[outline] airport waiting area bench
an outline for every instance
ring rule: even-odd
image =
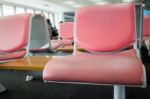
[[[0,18],[0,72],[3,73],[12,73],[14,70],[16,74],[17,73],[21,74],[28,75],[26,78],[26,81],[31,80],[33,77],[32,75],[40,73],[41,75],[41,72],[44,68],[45,65],[48,60],[52,58],[51,56],[43,56],[33,57],[32,55],[32,51],[46,51],[48,50],[53,51],[63,45],[63,43],[59,42],[59,41],[52,44],[50,43],[52,43],[49,37],[48,25],[44,16],[45,15],[39,14],[33,14],[27,13],[25,14],[21,14],[9,16],[5,16]],[[2,91],[6,88],[4,88],[1,83],[1,91]],[[45,44],[48,44],[48,46],[44,47]],[[12,70],[11,72],[9,71]]]
[[[32,74],[34,74],[34,72],[38,72],[43,70],[44,66],[46,63],[51,57],[33,57],[30,51],[34,49],[39,50],[43,49],[41,48],[44,44],[49,42],[50,44],[50,41],[47,35],[48,33],[46,20],[44,16],[40,14],[33,14],[27,13],[25,14],[21,14],[9,16],[0,17],[0,73],[17,73],[27,75],[31,73]],[[1,83],[0,88],[0,92],[4,91],[5,89]],[[40,63],[35,63],[38,61]],[[28,80],[28,75],[26,80]],[[48,46],[49,48],[50,50],[50,46]],[[40,36],[40,40],[39,38]]]
[[[138,56],[139,52],[137,48],[127,50],[123,50],[130,45],[136,43],[135,36],[135,10],[133,3],[123,3],[121,4],[110,4],[101,6],[97,6],[85,7],[78,9],[76,12],[74,28],[74,51],[72,55],[65,56],[45,59],[42,65],[38,65],[38,61],[31,57],[26,57],[20,60],[26,64],[25,60],[30,64],[32,68],[31,72],[35,70],[37,71],[39,70],[41,71],[44,67],[43,76],[43,80],[46,82],[56,82],[73,83],[82,84],[105,85],[114,85],[114,99],[125,99],[125,86],[142,87],[146,87],[146,75],[145,68],[141,61],[140,57]],[[45,43],[48,43],[48,47],[51,48],[51,42],[48,35],[48,29],[45,18],[41,15],[23,14],[19,15],[4,17],[0,18],[0,21],[5,21],[1,26],[1,22],[0,23],[0,35],[3,35],[3,37],[0,36],[0,46],[2,45],[4,47],[0,47],[0,54],[5,56],[0,57],[2,62],[12,59],[20,58],[26,56],[30,56],[30,50],[38,50],[42,48]],[[33,38],[38,31],[44,32],[46,35],[41,43],[37,43]],[[22,52],[23,50],[24,54],[18,55],[20,57],[10,58],[6,59],[14,54],[14,53]],[[81,52],[77,50],[77,45],[86,50],[86,52]],[[11,23],[10,29],[8,29],[8,24],[5,24],[7,19]],[[5,89],[0,83],[0,91],[4,91]],[[39,66],[39,68],[33,67],[31,60],[35,62],[34,66]],[[7,66],[13,69],[8,61]],[[1,42],[7,42],[9,45],[5,45]],[[23,66],[27,69],[30,71],[30,68]],[[7,36],[9,37],[8,42],[6,40]],[[32,47],[36,43],[38,45]],[[36,36],[37,39],[41,36]],[[38,29],[42,27],[42,30]],[[15,34],[9,34],[13,32]],[[9,20],[12,18],[14,20]],[[43,22],[43,25],[40,23]],[[3,57],[6,57],[4,60]],[[6,32],[6,34],[2,33]],[[21,71],[21,69],[17,71]],[[0,72],[4,70],[0,70]]]

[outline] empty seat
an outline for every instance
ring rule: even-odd
[[[17,15],[2,17],[0,19],[0,61],[11,60],[9,59],[14,59],[22,57],[26,55],[26,51],[24,50],[26,47],[28,43],[28,37],[29,27],[28,27],[30,23],[29,22],[31,21],[29,21],[32,15],[30,14],[20,14],[22,15]]]
[[[73,55],[66,56],[60,57],[56,57],[49,61],[45,67],[43,73],[43,80],[51,82],[63,82],[80,83],[93,84],[97,84],[114,85],[114,99],[125,99],[125,86],[138,86],[142,87],[145,86],[145,70],[144,66],[141,61],[138,57],[136,49],[126,50],[122,50],[122,49],[135,42],[135,23],[134,8],[134,4],[128,3],[123,3],[121,4],[111,4],[98,6],[84,7],[77,10],[75,20],[75,34],[74,40],[75,42],[74,47],[74,51]],[[88,52],[78,52],[76,48],[77,44]]]
[[[64,22],[66,23],[61,23],[59,29],[59,35],[61,39],[55,40],[51,40],[51,46],[52,48],[58,50],[56,49],[64,46],[72,45],[73,39],[73,30],[74,32],[73,28],[74,24],[73,22]]]
[[[33,16],[31,20],[30,33],[30,35],[29,39],[30,37],[29,44],[29,49],[32,53],[34,51],[38,52],[41,51],[45,51],[52,50],[50,51],[58,50],[56,49],[65,45],[69,45],[70,44],[70,40],[50,40],[50,33],[48,32],[52,32],[48,30],[48,25],[44,16],[40,14],[37,14]]]
[[[55,40],[51,40],[51,48],[56,50],[60,51],[60,49],[65,47],[68,46],[74,48],[72,47],[73,41],[73,34],[74,28],[73,30],[74,23],[72,22],[66,22],[64,23],[60,23],[59,32],[60,39]],[[64,51],[66,51],[65,49]]]
[[[64,44],[65,45],[72,45],[73,40],[73,36],[74,28],[73,29],[74,25],[74,22],[63,22],[65,23],[60,23],[59,31],[59,35],[62,39],[62,41]]]
[[[73,38],[73,32],[74,28],[73,30],[74,24],[74,22],[63,22],[65,23],[60,23],[59,32],[60,37],[63,39],[67,39],[70,40],[68,39],[72,40]]]
[[[15,59],[21,58],[25,56],[26,54],[27,56],[27,50],[26,50],[28,43],[28,35],[29,37],[28,33],[29,33],[30,20],[32,16],[32,14],[21,14],[19,15],[14,15],[10,16],[0,17],[0,63],[8,61]],[[1,83],[0,85],[0,92],[2,92],[6,90],[6,89]]]
[[[150,16],[144,16],[143,27],[143,39],[145,43],[148,50],[149,50],[149,40],[150,26]]]

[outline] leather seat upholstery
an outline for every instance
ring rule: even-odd
[[[118,4],[111,4],[95,6],[83,7],[76,11],[75,20],[75,24],[74,29],[75,27],[74,38],[75,43],[74,46],[74,51],[73,55],[67,56],[56,57],[49,61],[46,65],[43,72],[43,79],[46,81],[68,82],[81,83],[103,84],[114,85],[114,95],[115,99],[124,99],[124,90],[122,86],[128,85],[129,86],[135,85],[138,86],[143,86],[145,83],[145,68],[140,59],[137,55],[137,51],[133,49],[131,50],[120,50],[132,44],[136,41],[135,38],[135,26],[134,3],[120,3]],[[87,50],[87,52],[78,52],[76,48],[77,48],[78,44],[83,49]],[[116,87],[116,85],[122,87]]]

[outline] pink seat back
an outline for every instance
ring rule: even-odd
[[[26,46],[28,42],[28,37],[29,27],[30,17],[33,15],[31,14],[19,14],[21,15],[17,15],[2,17],[0,19],[0,52],[14,52],[21,49]]]
[[[62,37],[64,39],[73,39],[73,33],[74,29],[73,26],[74,28],[74,23],[72,22],[64,22],[66,23],[61,23],[60,25],[60,29],[59,34],[60,32],[60,37]]]
[[[77,14],[76,12],[75,31],[75,41],[80,47],[85,49],[89,51],[100,52],[110,52],[122,49],[122,48],[126,47],[132,43],[134,43],[133,42],[135,38],[135,23],[134,8],[134,4],[128,3],[124,3],[126,4],[112,4],[97,6],[86,7],[78,9]]]
[[[144,16],[143,25],[143,36],[147,36],[145,37],[149,36],[150,30],[150,16]]]

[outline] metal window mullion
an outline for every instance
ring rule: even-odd
[[[13,6],[14,14],[16,14],[16,6]]]
[[[1,16],[3,16],[3,4],[0,5],[1,9]]]

